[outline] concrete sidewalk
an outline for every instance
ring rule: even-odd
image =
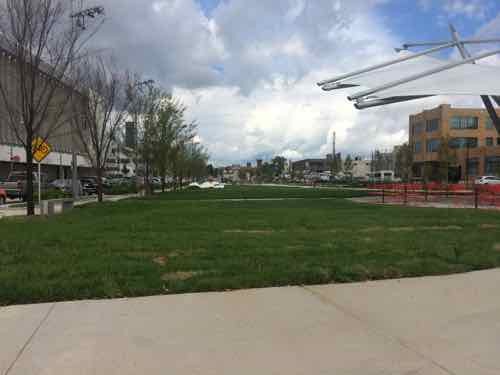
[[[87,301],[0,308],[0,373],[12,375],[29,374],[249,374],[308,374],[376,375],[457,374],[500,374],[500,269],[461,275],[364,283],[360,284],[278,288],[219,293],[194,294],[104,301]]]
[[[26,207],[16,207],[21,202],[15,202],[15,207],[8,204],[4,206],[0,206],[0,218],[5,217],[26,216]],[[104,202],[114,202],[126,199],[134,198],[139,196],[136,194],[128,194],[126,195],[112,195],[104,196]],[[97,202],[97,197],[93,196],[91,197],[86,197],[82,199],[75,202],[75,206],[82,206],[88,204]],[[37,203],[35,206],[35,215],[39,215],[39,209]]]

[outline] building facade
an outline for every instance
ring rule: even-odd
[[[320,173],[330,171],[331,168],[327,159],[306,159],[294,162],[293,163],[292,168],[294,173],[311,173],[309,172]]]
[[[66,103],[66,109],[57,122],[57,126],[47,140],[52,148],[52,152],[42,163],[43,172],[47,174],[49,179],[64,178],[71,178],[72,153],[76,151],[78,168],[81,175],[91,175],[92,171],[90,164],[84,156],[84,149],[73,130],[71,122],[72,117],[71,108],[67,100],[61,98],[71,96],[75,91],[68,92],[71,88],[62,83],[54,95],[54,102]],[[25,170],[26,158],[25,151],[18,139],[8,119],[8,115],[4,101],[0,99],[0,179],[5,179],[11,171]],[[14,99],[19,86],[19,77],[14,56],[0,42],[0,82],[5,89]],[[22,134],[23,128],[21,124],[17,130]],[[47,120],[46,126],[50,126],[50,114]],[[40,73],[39,79],[48,79]]]
[[[447,159],[449,166],[448,176],[453,180],[469,181],[477,176],[486,175],[500,175],[500,136],[485,109],[459,108],[453,108],[446,103],[433,109],[409,116],[409,143],[413,150],[413,176],[419,178],[436,179],[440,167]]]
[[[372,162],[371,160],[364,159],[360,157],[355,157],[352,163],[352,169],[351,173],[353,178],[356,179],[363,180],[367,180],[369,179],[371,170]]]

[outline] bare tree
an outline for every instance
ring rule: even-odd
[[[11,58],[11,63],[7,66],[8,74],[0,78],[0,99],[3,105],[5,120],[17,140],[25,148],[27,178],[25,195],[27,202],[27,215],[34,215],[33,182],[33,142],[36,136],[46,140],[56,131],[69,122],[71,116],[67,110],[74,95],[71,79],[74,63],[84,53],[83,48],[94,32],[83,28],[70,17],[74,9],[72,0],[5,0],[0,3],[0,39],[2,51]]]
[[[98,202],[103,202],[103,178],[106,164],[111,148],[116,141],[121,127],[126,119],[131,102],[130,90],[132,86],[128,73],[118,71],[111,61],[102,57],[84,59],[79,67],[80,90],[81,94],[80,100],[73,100],[74,128],[89,160],[97,175]]]

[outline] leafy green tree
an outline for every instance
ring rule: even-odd
[[[457,160],[456,151],[450,147],[450,141],[448,137],[441,137],[440,142],[438,153],[438,164],[439,162],[438,171],[440,181],[445,183],[447,186],[449,182],[449,177],[450,167],[456,164]]]
[[[406,142],[397,148],[395,155],[395,175],[401,178],[404,182],[408,182],[411,180],[413,163],[413,151],[411,145]]]
[[[344,162],[343,170],[344,174],[350,178],[352,181],[352,172],[354,165],[353,166],[353,161],[351,155],[347,155],[347,156]]]
[[[335,155],[333,155],[333,159],[330,162],[330,169],[333,177],[342,171],[342,158],[340,153],[339,153]]]
[[[170,162],[171,150],[175,142],[182,138],[183,141],[191,140],[194,136],[193,132],[194,124],[185,122],[184,115],[186,108],[169,95],[165,95],[159,100],[161,101],[153,128],[152,141],[152,147],[154,151],[153,163],[156,170],[161,178],[162,190],[164,193],[167,175],[170,167]]]
[[[283,174],[285,167],[286,162],[286,158],[285,158],[281,156],[277,156],[272,159],[271,163],[274,169],[275,173],[275,175],[281,176]]]

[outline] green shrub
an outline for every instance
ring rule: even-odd
[[[128,184],[126,185],[115,185],[108,187],[104,189],[104,193],[108,195],[118,195],[133,194],[138,192],[137,190],[137,186],[135,185]]]
[[[64,193],[63,191],[56,189],[49,189],[42,192],[42,200],[47,200],[58,199],[69,198],[72,196],[71,193]],[[34,200],[38,202],[38,192],[34,192]]]

